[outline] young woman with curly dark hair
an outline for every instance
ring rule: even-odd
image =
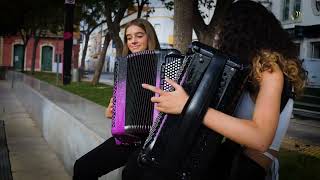
[[[293,106],[293,99],[282,100],[286,89],[285,84],[291,85],[295,94],[301,93],[305,83],[305,71],[301,66],[301,62],[298,58],[296,53],[295,46],[275,16],[262,5],[253,1],[241,0],[232,4],[217,29],[215,46],[224,53],[236,56],[243,60],[247,60],[250,65],[252,70],[250,76],[247,90],[241,97],[239,105],[237,107],[235,116],[231,116],[214,109],[209,108],[203,120],[203,124],[209,128],[223,135],[229,139],[237,143],[242,145],[243,149],[240,159],[240,165],[236,171],[229,172],[224,179],[253,179],[257,180],[265,178],[271,167],[277,167],[277,157],[281,142],[286,132],[292,112]],[[164,92],[153,86],[144,84],[143,87],[152,91],[160,94],[160,96],[151,98],[152,102],[157,103],[157,108],[159,111],[171,114],[180,114],[184,106],[188,99],[188,96],[181,86],[170,80],[168,82],[174,86],[176,90],[173,92]],[[274,180],[277,176],[277,170],[273,170]]]

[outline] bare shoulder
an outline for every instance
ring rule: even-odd
[[[260,81],[260,86],[261,86],[265,84],[278,84],[282,86],[283,84],[284,79],[284,75],[282,71],[278,65],[274,65],[272,71],[270,70],[263,71],[261,74],[262,75]]]

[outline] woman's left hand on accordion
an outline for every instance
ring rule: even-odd
[[[159,97],[152,97],[151,100],[153,103],[157,103],[156,105],[156,109],[161,112],[163,112],[169,114],[180,114],[182,111],[189,97],[183,88],[178,84],[174,81],[167,78],[166,79],[166,80],[169,84],[175,88],[175,91],[171,92],[166,92],[154,86],[147,84],[142,84],[142,87],[151,91],[155,93],[159,94]]]

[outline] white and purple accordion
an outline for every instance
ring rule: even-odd
[[[159,112],[155,110],[154,105],[150,100],[155,94],[142,88],[141,84],[145,83],[159,87],[165,91],[169,91],[171,88],[169,84],[164,80],[167,77],[174,80],[178,78],[184,69],[184,56],[181,55],[180,52],[174,49],[167,49],[165,50],[148,50],[128,55],[127,57],[119,58],[116,61],[114,75],[113,107],[112,126],[111,133],[115,138],[117,144],[135,144],[140,143],[144,138],[148,136],[151,127]]]

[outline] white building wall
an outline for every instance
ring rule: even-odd
[[[313,12],[312,7],[312,1],[314,0],[302,0],[302,25],[309,25],[320,24],[320,18],[319,14],[317,17]]]
[[[313,3],[312,1],[317,1],[315,0],[301,0],[301,16],[300,18],[295,20],[291,20],[284,22],[282,21],[283,13],[282,15],[283,5],[283,0],[270,0],[271,4],[271,10],[274,14],[282,23],[284,28],[293,28],[295,24],[296,25],[301,25],[306,26],[311,25],[320,24],[320,16],[314,14],[312,9],[314,4]],[[294,0],[290,0],[291,6],[292,9],[293,7]],[[265,0],[262,2],[266,2]]]
[[[314,4],[316,0],[301,0],[301,8],[300,10],[301,14],[300,18],[294,20],[290,19],[286,21],[282,21],[283,13],[283,6],[284,0],[272,0],[271,9],[275,15],[280,21],[285,29],[295,28],[295,26],[303,26],[320,25],[320,13],[314,13],[313,9],[315,4]],[[320,42],[320,37],[311,38],[305,37],[300,37],[302,38],[297,38],[293,41],[300,44],[300,57],[303,61],[304,66],[308,72],[309,84],[307,84],[311,87],[320,87],[320,75],[319,71],[320,67],[320,59],[315,59],[311,58],[312,56],[312,43],[316,42]],[[290,8],[293,9],[293,5],[295,0],[290,0]]]

